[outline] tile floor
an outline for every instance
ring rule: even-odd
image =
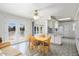
[[[72,39],[62,38],[62,45],[51,44],[51,49],[48,54],[48,56],[77,56],[77,54],[78,56],[76,47],[75,43],[75,39]],[[19,50],[23,53],[24,56],[41,56],[43,55],[35,51],[30,51],[28,47],[28,42],[22,42],[20,43],[12,46],[15,48]]]

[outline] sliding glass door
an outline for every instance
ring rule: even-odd
[[[13,41],[14,44],[21,41],[25,40],[25,24],[19,23],[15,23],[12,22],[8,23],[8,40]]]

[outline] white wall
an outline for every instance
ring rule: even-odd
[[[73,30],[73,23],[75,22],[61,22],[60,25],[61,26],[63,27],[63,36],[66,37],[71,38],[75,38],[75,32]]]
[[[7,35],[8,28],[7,27],[9,22],[16,22],[16,24],[24,24],[26,29],[25,32],[26,37],[28,34],[32,33],[32,20],[30,19],[17,16],[9,14],[2,12],[0,12],[0,35],[5,41],[7,39],[8,33]]]

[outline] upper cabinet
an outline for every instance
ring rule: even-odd
[[[58,21],[54,20],[56,19],[50,19],[52,20],[48,20],[48,27],[51,28],[58,28]]]

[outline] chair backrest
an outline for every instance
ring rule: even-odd
[[[34,41],[35,41],[35,37],[33,36],[31,36],[31,40]]]
[[[30,40],[32,36],[31,34],[29,35],[28,36],[28,40]]]
[[[30,35],[29,36],[29,40],[30,42],[34,42],[36,40],[34,36]]]
[[[50,35],[47,39],[47,40],[44,41],[49,45],[50,45],[51,37]]]
[[[2,43],[2,38],[0,36],[0,43]]]
[[[40,35],[40,37],[47,37],[45,36],[47,35],[44,34]]]

